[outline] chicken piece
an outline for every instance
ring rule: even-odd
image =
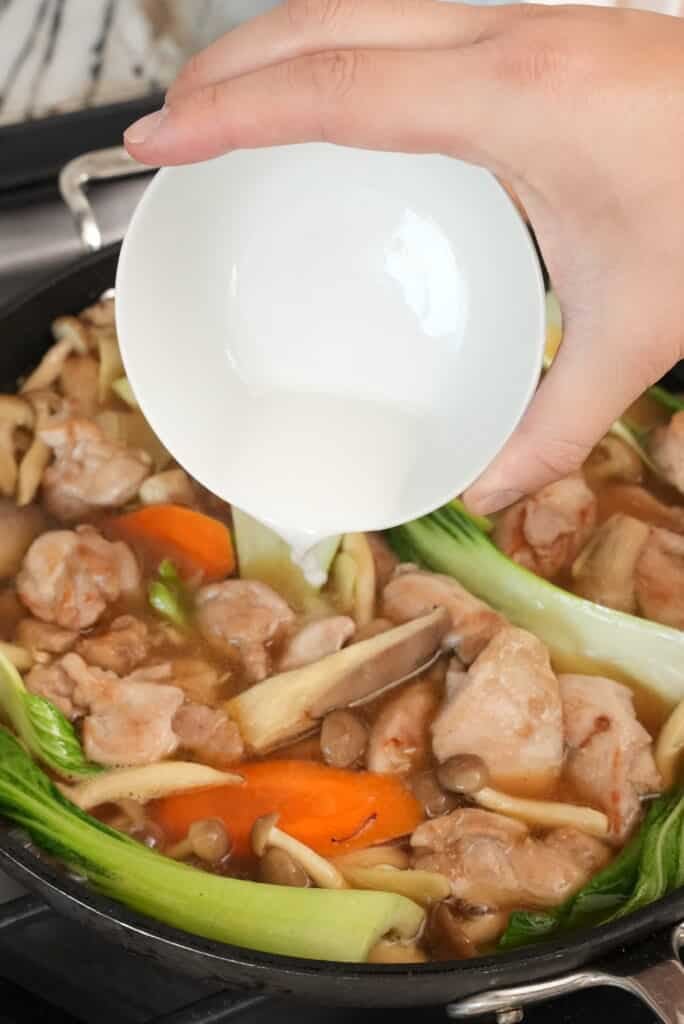
[[[499,517],[494,530],[494,542],[508,557],[542,577],[551,578],[570,566],[588,538],[596,520],[596,498],[585,482],[581,473],[577,472],[563,479],[548,485],[535,494],[513,505]]]
[[[375,567],[376,583],[378,591],[382,591],[393,575],[399,564],[399,560],[380,533],[367,533],[366,537],[371,550]]]
[[[266,678],[270,670],[270,660],[268,648],[295,619],[294,614],[285,601],[267,585],[257,581],[228,580],[221,583],[210,584],[201,588],[196,595],[197,620],[200,631],[215,650],[241,662],[250,681],[256,682]]]
[[[598,513],[600,521],[604,521],[617,512],[636,518],[648,525],[670,530],[676,533],[684,533],[684,508],[678,506],[666,505],[642,487],[629,485],[606,486],[598,493]]]
[[[189,476],[179,467],[165,470],[147,478],[142,484],[139,491],[139,497],[141,502],[146,505],[157,504],[171,504],[193,506],[197,499],[195,488]]]
[[[112,673],[89,666],[76,654],[71,653],[64,656],[61,663],[64,670],[74,682],[72,699],[76,707],[87,708],[87,713],[82,726],[82,738],[85,755],[95,763],[113,766],[129,766],[153,763],[169,756],[176,751],[179,741],[172,725],[174,717],[185,699],[181,689],[156,680],[169,674],[169,666],[154,667],[149,670],[142,670],[122,680]]]
[[[93,625],[108,606],[122,596],[134,594],[140,586],[140,573],[135,557],[124,542],[107,542],[94,528],[85,526],[72,531],[62,530],[45,533],[34,541],[28,551],[17,579],[18,596],[35,617],[70,630],[81,630]]]
[[[309,664],[338,651],[354,636],[355,628],[354,620],[347,616],[332,616],[313,621],[304,625],[288,639],[281,654],[278,665],[279,671],[287,671]]]
[[[61,659],[48,665],[35,665],[26,676],[24,681],[28,691],[47,700],[60,710],[70,721],[75,721],[86,713],[87,707],[78,703],[74,696],[75,681],[65,668]]]
[[[506,625],[506,620],[483,602],[466,591],[457,581],[447,576],[418,570],[399,567],[393,579],[385,586],[382,597],[382,616],[397,624],[418,618],[441,606],[446,608],[452,620],[452,630],[447,638],[447,645],[455,649],[462,661],[468,664],[476,658],[495,634]]]
[[[230,673],[219,674],[218,670],[208,662],[200,658],[183,657],[172,659],[171,664],[171,677],[174,685],[180,687],[188,700],[210,706],[217,706],[229,696],[226,685],[230,677]]]
[[[581,798],[603,809],[609,820],[611,838],[623,842],[636,823],[640,813],[640,794],[658,792],[663,787],[653,759],[651,737],[636,718],[631,691],[626,687],[607,678],[569,674],[559,676],[568,751],[565,775]]]
[[[64,396],[71,402],[75,413],[80,417],[88,418],[94,416],[98,407],[99,367],[98,361],[91,355],[75,355],[70,357],[65,361],[61,374],[61,389]]]
[[[439,707],[439,698],[433,683],[422,679],[405,687],[389,699],[374,722],[370,732],[366,758],[366,764],[369,771],[387,774],[404,774],[421,767],[428,759],[430,747],[430,725]]]
[[[598,840],[571,829],[554,829],[542,839],[532,837],[524,825],[501,816],[467,808],[454,811],[445,817],[420,825],[412,835],[411,844],[415,852],[412,865],[418,869],[440,872],[450,879],[453,896],[470,904],[486,905],[489,909],[542,908],[559,905],[583,886],[593,874],[607,863],[610,857],[609,849]]]
[[[55,461],[46,469],[43,479],[43,498],[45,506],[50,513],[63,522],[71,522],[86,517],[98,509],[120,507],[136,495],[143,480],[151,473],[152,461],[147,453],[106,438],[99,426],[90,420],[74,418],[39,431],[39,438],[55,452]]]
[[[443,762],[458,754],[474,754],[485,760],[493,785],[519,795],[537,796],[547,794],[555,785],[561,773],[563,754],[563,715],[558,682],[551,668],[547,649],[536,637],[525,631],[509,627],[498,632],[465,675],[458,666],[448,681],[448,701],[432,724],[433,750],[438,761]]]
[[[69,650],[75,644],[78,637],[78,632],[74,630],[66,630],[56,625],[31,618],[24,618],[18,624],[15,633],[15,642],[33,652],[46,652],[52,654],[62,654]]]
[[[13,500],[0,497],[0,579],[11,579],[19,570],[28,549],[36,537],[45,529],[46,519],[41,509],[35,505],[19,508]]]
[[[76,652],[90,665],[109,670],[120,676],[127,675],[143,662],[149,651],[148,629],[145,623],[129,614],[116,618],[104,633],[83,637],[76,646]]]
[[[649,537],[641,552],[636,565],[635,576],[636,599],[640,610],[646,618],[679,629],[684,629],[684,536],[661,529],[652,529]]]
[[[679,411],[672,416],[668,424],[655,429],[649,437],[649,452],[656,465],[666,480],[679,491],[684,493],[684,411]]]
[[[242,739],[237,725],[228,716],[226,712],[197,704],[189,703],[180,708],[176,714],[173,723],[174,730],[178,738],[180,746],[201,762],[220,768],[233,764],[242,758],[244,751]]]
[[[619,513],[612,516],[595,532],[572,566],[573,588],[578,595],[607,607],[632,614],[637,611],[635,580],[635,569],[641,553],[649,537],[650,529],[648,525],[637,519]]]

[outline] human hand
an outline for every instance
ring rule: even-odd
[[[190,61],[168,92],[164,110],[133,125],[124,137],[130,154],[146,164],[165,165],[201,161],[232,149],[320,140],[375,149],[443,153],[486,167],[515,190],[531,219],[563,310],[565,341],[512,439],[466,495],[470,509],[489,513],[575,469],[623,410],[684,354],[684,20],[625,9],[523,5],[476,7],[425,0],[291,0],[232,31]]]

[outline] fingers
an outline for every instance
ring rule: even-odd
[[[667,346],[659,351],[652,338],[628,338],[629,330],[621,332],[614,326],[611,342],[606,341],[607,335],[598,324],[570,324],[558,355],[517,430],[494,462],[465,494],[464,499],[469,509],[478,514],[490,514],[578,469],[596,444],[631,404],[669,369],[676,359]]]
[[[519,10],[518,6],[491,8],[440,2],[436,0],[289,0],[271,11],[239,26],[190,60],[168,92],[167,97],[171,100],[220,81],[301,56],[329,49],[374,48],[419,50],[425,48],[447,49],[474,43],[493,30],[496,25]]]
[[[387,50],[335,50],[287,61],[171,99],[166,109],[132,126],[124,137],[130,154],[145,164],[168,165],[201,161],[236,148],[250,148],[311,141],[327,141],[345,145],[412,152],[441,152],[484,164],[505,177],[507,168],[493,163],[488,148],[497,149],[496,126],[510,124],[510,95],[490,69],[487,44],[457,51],[407,53]]]

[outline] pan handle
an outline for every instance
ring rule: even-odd
[[[592,988],[607,987],[618,988],[635,996],[649,1009],[662,1024],[681,1024],[684,1020],[684,970],[678,953],[684,942],[684,923],[659,933],[648,945],[647,955],[640,961],[626,954],[621,959],[597,965],[597,967],[569,973],[554,979],[498,989],[473,995],[447,1005],[446,1014],[451,1021],[462,1021],[493,1014],[498,1024],[520,1024],[524,1018],[524,1007]]]
[[[86,191],[87,185],[93,181],[100,181],[142,174],[151,172],[151,168],[132,159],[123,147],[116,146],[89,152],[72,160],[64,166],[59,176],[59,188],[63,199],[71,213],[80,239],[85,249],[91,251],[98,251],[102,246],[102,234]]]

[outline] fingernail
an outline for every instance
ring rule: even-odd
[[[151,113],[144,116],[134,123],[125,131],[124,136],[125,141],[135,145],[139,145],[149,141],[159,129],[165,118],[167,111],[167,107],[163,107],[159,110]]]
[[[523,497],[523,492],[511,489],[492,492],[481,496],[476,496],[467,502],[469,510],[480,515],[488,515],[499,511],[513,504]]]

